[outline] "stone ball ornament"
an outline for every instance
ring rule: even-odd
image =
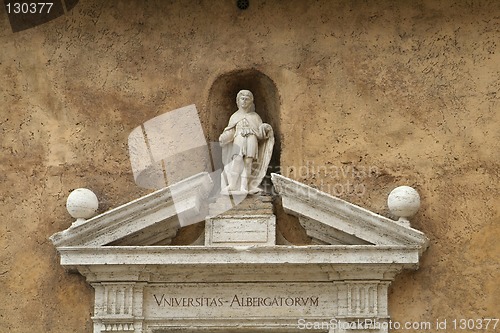
[[[420,196],[418,192],[413,188],[409,186],[399,186],[392,190],[388,197],[387,201],[388,207],[391,213],[399,218],[399,222],[409,226],[410,224],[408,219],[416,214],[420,207]]]
[[[83,223],[85,220],[95,216],[98,208],[98,199],[96,195],[90,190],[85,188],[77,188],[70,193],[67,199],[66,203],[66,207],[69,214],[73,217],[77,219],[73,224],[76,225]]]

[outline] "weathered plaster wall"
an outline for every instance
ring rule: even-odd
[[[389,303],[394,321],[434,321],[438,319],[499,317],[500,246],[499,133],[500,52],[498,47],[500,28],[500,1],[252,1],[249,10],[239,11],[233,1],[81,1],[70,13],[39,27],[12,34],[5,13],[0,9],[0,139],[2,150],[0,158],[0,325],[4,332],[91,332],[92,290],[80,276],[64,272],[48,236],[69,226],[72,222],[63,205],[70,190],[84,186],[98,193],[103,211],[146,193],[134,185],[127,153],[127,136],[134,127],[163,112],[195,102],[205,126],[210,126],[205,115],[210,86],[221,75],[239,69],[257,69],[274,81],[281,100],[281,173],[386,215],[385,200],[390,189],[404,183],[418,188],[424,205],[412,223],[430,237],[431,244],[418,271],[401,274],[393,285]],[[303,237],[292,225],[288,234]]]

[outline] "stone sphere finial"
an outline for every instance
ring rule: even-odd
[[[66,206],[68,213],[73,217],[77,219],[72,225],[77,225],[82,224],[85,220],[94,216],[97,211],[98,207],[98,199],[96,195],[90,190],[85,188],[79,188],[72,191],[69,195],[67,199]]]
[[[388,197],[387,202],[389,209],[391,213],[399,218],[399,222],[410,227],[409,218],[415,215],[420,207],[420,197],[418,193],[414,188],[407,186],[400,186],[391,191]]]

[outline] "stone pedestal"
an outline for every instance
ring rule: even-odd
[[[209,207],[210,213],[222,212],[215,216],[211,216],[206,219],[205,236],[205,246],[233,246],[242,245],[247,246],[276,245],[276,218],[273,212],[273,208],[271,198],[266,196],[248,196],[242,201],[234,206],[227,206],[235,202],[229,197],[222,197],[216,202]]]

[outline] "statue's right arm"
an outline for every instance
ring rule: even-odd
[[[233,141],[234,136],[235,132],[235,128],[233,126],[233,128],[225,130],[220,136],[219,139],[219,141],[221,145],[225,145]]]

